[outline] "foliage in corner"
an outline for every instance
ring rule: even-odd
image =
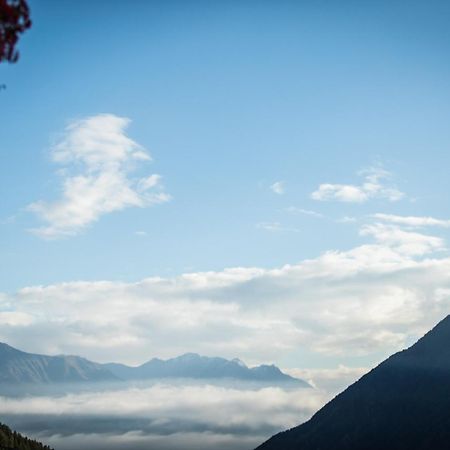
[[[0,63],[4,61],[13,63],[17,61],[19,57],[19,53],[15,48],[21,34],[31,27],[30,11],[26,0],[0,0]]]

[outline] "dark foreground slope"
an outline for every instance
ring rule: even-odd
[[[427,450],[450,450],[450,316],[448,316],[413,346],[390,357],[322,408],[307,422],[295,428],[276,435],[260,446],[258,450]]]
[[[49,446],[44,445],[34,440],[29,439],[23,436],[16,432],[14,432],[8,427],[0,423],[0,450],[51,450]]]

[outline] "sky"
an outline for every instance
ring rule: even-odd
[[[449,226],[450,102],[450,3],[443,1],[221,1],[116,1],[64,2],[30,1],[34,27],[19,41],[20,59],[16,65],[0,65],[0,80],[7,88],[0,91],[0,340],[30,352],[79,354],[98,361],[121,361],[136,365],[154,356],[171,357],[189,351],[215,356],[240,357],[251,365],[271,361],[286,369],[370,367],[394,351],[410,344],[449,312],[450,297],[448,237]]]

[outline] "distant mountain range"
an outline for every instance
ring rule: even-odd
[[[40,384],[83,382],[104,382],[119,381],[184,378],[200,380],[213,379],[231,379],[263,383],[271,385],[289,385],[297,387],[311,387],[306,381],[289,376],[273,365],[262,365],[250,368],[238,359],[229,360],[217,357],[206,357],[191,353],[167,360],[153,359],[137,367],[132,367],[117,363],[99,364],[78,356],[50,356],[33,354],[20,351],[6,344],[0,343],[0,384],[19,384],[23,383]]]
[[[128,380],[160,378],[181,378],[204,379],[215,379],[226,378],[259,382],[270,382],[276,384],[290,384],[303,387],[311,387],[308,383],[302,380],[295,378],[283,373],[279,368],[274,365],[262,365],[250,368],[238,359],[229,360],[218,357],[207,357],[192,353],[188,353],[178,357],[166,360],[155,358],[140,366],[136,367],[132,367],[121,364],[112,363],[102,366],[106,368],[119,379]]]
[[[450,315],[409,349],[396,353],[344,391],[321,409],[307,422],[293,429],[277,434],[259,447],[258,450],[382,450],[450,450]]]
[[[113,374],[101,365],[77,356],[49,356],[27,353],[18,350],[6,344],[0,343],[0,383],[44,383],[67,382],[92,381],[107,381],[118,380]]]

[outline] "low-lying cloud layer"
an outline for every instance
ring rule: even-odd
[[[52,444],[60,450],[122,448],[155,450],[166,449],[189,450],[193,448],[205,448],[245,450],[253,448],[276,432],[307,420],[329,397],[326,393],[311,389],[285,391],[279,388],[265,388],[257,390],[247,390],[208,385],[181,386],[158,384],[148,387],[109,391],[80,393],[54,397],[0,398],[0,414],[5,421],[21,430]]]

